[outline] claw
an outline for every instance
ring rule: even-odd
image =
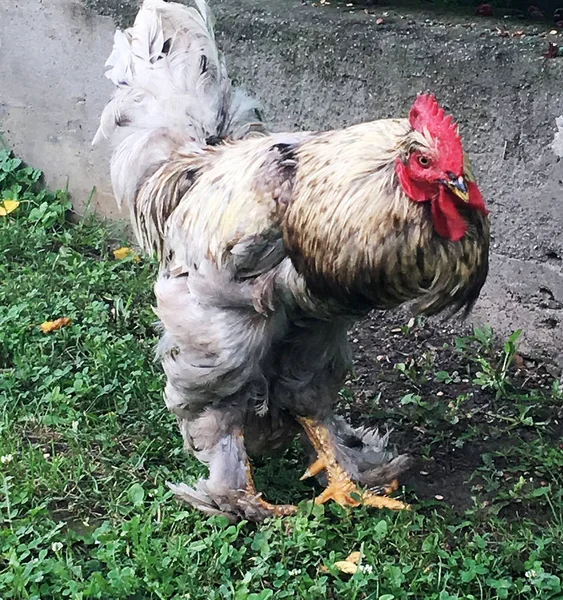
[[[260,496],[255,497],[255,501],[263,508],[274,516],[287,516],[295,514],[298,508],[295,505],[283,504],[278,505],[272,504],[266,501]]]
[[[325,457],[318,457],[315,461],[305,472],[300,478],[301,482],[302,481],[316,475],[321,471],[327,468],[328,463]]]
[[[318,504],[322,504],[331,499],[342,506],[355,507],[363,505],[394,510],[411,509],[408,505],[395,499],[385,496],[376,494],[368,490],[361,490],[338,465],[334,465],[329,472],[329,486],[314,500]],[[398,482],[395,481],[385,490],[393,491],[398,488]]]
[[[323,504],[329,500],[333,500],[340,505],[346,507],[356,507],[360,505],[364,505],[379,508],[387,508],[393,510],[410,509],[410,507],[402,502],[386,496],[381,496],[366,490],[361,490],[349,479],[346,481],[342,481],[331,483],[315,500],[315,504]]]

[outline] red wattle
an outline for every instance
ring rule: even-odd
[[[467,224],[458,212],[455,199],[445,188],[441,187],[437,198],[432,201],[432,215],[434,227],[437,233],[441,236],[455,242],[462,238],[467,230]]]
[[[490,214],[486,207],[480,191],[478,187],[475,182],[467,182],[467,185],[469,197],[469,205],[485,215]]]
[[[413,181],[409,176],[405,165],[398,159],[396,166],[396,172],[401,186],[405,194],[412,200],[418,202],[429,201],[431,205],[431,211],[434,228],[437,234],[454,242],[462,238],[467,230],[467,224],[464,218],[459,214],[458,205],[461,201],[442,185],[438,185],[438,195],[435,191],[436,187]],[[489,212],[486,207],[479,189],[474,182],[467,182],[469,198],[468,202],[469,206],[485,215]]]

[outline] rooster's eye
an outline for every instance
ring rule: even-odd
[[[424,168],[428,168],[430,165],[430,159],[424,156],[418,156],[417,160],[421,167],[422,166]]]

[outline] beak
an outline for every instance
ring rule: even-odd
[[[464,202],[467,203],[469,202],[469,195],[467,187],[465,182],[462,176],[456,177],[451,175],[449,179],[442,182],[450,191]]]

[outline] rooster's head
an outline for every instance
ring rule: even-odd
[[[464,167],[464,154],[460,137],[451,116],[447,116],[432,95],[424,94],[417,97],[409,113],[409,122],[412,129],[408,136],[405,155],[397,161],[396,169],[400,184],[406,195],[412,200],[418,202],[430,201],[432,208],[432,217],[435,230],[440,235],[454,241],[459,240],[467,230],[467,223],[460,213],[460,208],[464,206],[488,214],[480,192],[474,181],[468,179]]]

